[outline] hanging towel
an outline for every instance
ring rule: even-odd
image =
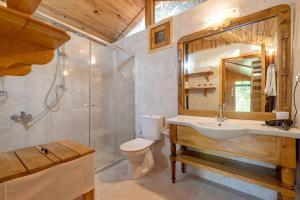
[[[277,95],[276,84],[276,65],[274,64],[272,64],[268,66],[266,80],[266,86],[264,92],[266,95],[271,96],[275,96]]]

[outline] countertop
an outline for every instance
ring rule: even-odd
[[[300,139],[300,130],[296,128],[292,128],[287,131],[285,130],[274,127],[267,126],[264,121],[251,120],[229,119],[228,119],[224,122],[220,122],[223,123],[230,123],[237,124],[241,127],[245,128],[246,129],[248,134],[270,135],[275,136],[288,137],[293,138]],[[178,115],[178,116],[167,119],[167,124],[173,124],[187,126],[194,127],[192,126],[200,122],[211,122],[215,121],[217,124],[218,122],[215,118],[205,117],[196,116]]]

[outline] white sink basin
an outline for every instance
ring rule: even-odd
[[[229,139],[239,137],[245,135],[255,134],[256,135],[266,135],[286,137],[295,138],[300,139],[300,130],[296,128],[292,128],[288,131],[272,127],[265,126],[263,121],[249,120],[229,119],[224,122],[218,122],[215,118],[205,117],[188,116],[184,115],[180,115],[175,117],[167,119],[167,123],[170,124],[186,126],[192,127],[194,129],[200,134],[215,139]]]
[[[241,136],[247,134],[247,129],[233,123],[227,122],[223,122],[212,121],[208,122],[197,122],[192,124],[192,127],[200,133],[208,137],[216,139],[229,139]]]

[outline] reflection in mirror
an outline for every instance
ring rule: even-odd
[[[226,111],[239,112],[270,112],[276,108],[276,90],[277,81],[276,77],[277,47],[277,17],[269,19],[250,24],[234,29],[219,33],[206,37],[184,43],[184,85],[185,109],[194,110],[212,110],[217,111],[220,104],[226,103]]]

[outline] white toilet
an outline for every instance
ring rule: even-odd
[[[161,116],[150,115],[146,115],[141,117],[142,123],[142,134],[143,138],[137,138],[124,143],[120,145],[120,149],[127,158],[129,162],[128,170],[128,174],[129,178],[134,179],[138,179],[144,176],[154,168],[154,161],[151,149],[152,144],[156,141],[160,140],[163,127],[164,123],[164,118]]]

